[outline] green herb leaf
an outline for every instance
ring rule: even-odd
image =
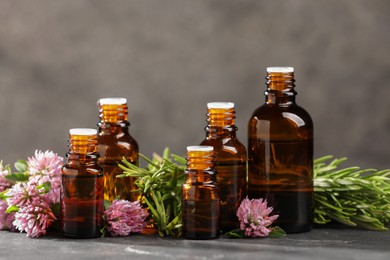
[[[43,189],[43,191],[41,191],[41,194],[46,194],[51,190],[51,186],[50,182],[44,182],[46,183],[42,183],[42,184],[37,186],[36,189],[38,190]]]
[[[29,174],[22,172],[14,172],[16,173],[8,174],[4,176],[7,180],[20,182],[24,182],[28,181],[29,177]]]
[[[140,154],[140,158],[144,159],[149,164],[143,168],[130,163],[124,157],[119,167],[123,170],[123,174],[119,177],[134,177],[136,186],[141,194],[142,200],[147,206],[151,213],[152,222],[159,232],[160,236],[180,236],[182,223],[181,222],[181,188],[185,178],[184,172],[185,166],[185,159],[178,156],[173,157],[168,148],[165,148],[162,156],[154,153],[152,159]]]
[[[107,222],[104,215],[102,217],[104,224],[104,226],[100,229],[99,230],[101,234],[102,239],[104,236],[105,238],[107,227]]]
[[[0,193],[0,199],[5,201],[7,198],[8,198],[12,196],[7,196],[6,194],[8,191],[8,189],[4,190],[4,191]]]
[[[244,238],[245,236],[245,231],[244,231],[240,229],[235,229],[233,230],[228,232],[224,234],[226,236],[224,237],[231,238]]]
[[[286,237],[287,235],[287,234],[282,228],[278,226],[274,226],[273,228],[272,226],[272,230],[269,234],[269,237],[272,238],[277,238]]]
[[[52,205],[51,208],[52,211],[55,216],[59,216],[60,214],[61,206],[60,208],[60,203],[56,203]]]
[[[112,202],[108,200],[104,200],[104,207],[106,211],[112,203]]]
[[[15,169],[19,172],[23,173],[27,171],[28,167],[28,165],[26,161],[24,160],[19,160],[15,162],[14,165]]]
[[[20,208],[14,205],[11,206],[9,206],[5,212],[8,213],[18,212],[19,209]]]
[[[358,167],[350,167],[342,169],[337,169],[340,164],[347,158],[335,159],[331,156],[325,156],[314,161],[314,199],[315,203],[314,222],[318,224],[324,224],[328,223],[332,220],[349,226],[358,227],[373,230],[387,230],[386,224],[390,222],[390,170],[386,170],[378,171],[374,169],[364,169],[362,170]],[[329,164],[326,163],[331,160]]]

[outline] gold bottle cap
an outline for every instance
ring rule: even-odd
[[[97,131],[96,129],[88,128],[72,128],[74,129],[70,129],[69,132],[70,135],[84,135],[86,136],[97,135]]]
[[[294,71],[294,67],[267,67],[267,72],[270,73],[293,73]]]
[[[210,109],[230,109],[234,108],[234,103],[232,102],[211,102],[207,103],[207,108]]]
[[[194,151],[205,152],[210,152],[214,150],[215,149],[211,146],[187,146],[187,151],[190,152]]]
[[[125,98],[101,98],[100,100],[99,98],[98,104],[103,105],[120,105],[125,104],[127,103],[127,99]]]

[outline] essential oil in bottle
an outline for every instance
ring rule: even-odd
[[[124,156],[130,163],[137,165],[138,163],[138,145],[136,141],[129,133],[128,111],[127,100],[124,98],[103,98],[98,101],[100,122],[98,124],[99,129],[98,140],[99,162],[104,170],[104,199],[107,200],[112,201],[117,197],[128,200],[133,201],[137,200],[138,194],[131,191],[138,189],[134,184],[134,177],[119,178],[115,177],[123,172],[118,166]]]
[[[61,204],[61,228],[64,235],[77,238],[91,238],[100,236],[100,229],[103,224],[104,203],[103,192],[103,168],[98,164],[97,141],[97,132],[95,129],[81,128],[70,129],[69,147],[69,151],[66,155],[67,159],[67,163],[63,166],[62,171]]]
[[[183,222],[182,233],[183,237],[189,239],[209,239],[218,238],[220,234],[220,206],[219,189],[215,183],[214,156],[213,147],[209,146],[187,146],[187,160],[186,179],[182,187],[182,205],[183,209],[182,224]]]
[[[235,112],[234,103],[228,102],[212,102],[207,104],[208,110],[207,117],[206,138],[200,145],[214,146],[215,160],[214,167],[216,171],[216,181],[220,189],[220,199],[221,231],[224,233],[235,229],[239,227],[239,221],[236,215],[237,210],[242,200],[246,195],[246,150],[244,145],[240,143],[236,136],[237,127],[235,125]]]
[[[248,197],[253,198],[265,198],[274,209],[274,213],[280,215],[275,224],[280,226],[288,233],[306,232],[312,229],[313,203],[313,124],[310,115],[301,107],[296,104],[295,99],[296,94],[294,81],[294,69],[290,67],[268,67],[267,72],[267,78],[266,102],[253,113],[248,125]]]

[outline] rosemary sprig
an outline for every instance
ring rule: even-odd
[[[325,156],[314,161],[314,199],[315,203],[314,216],[314,222],[318,224],[323,224],[334,221],[350,226],[355,226],[372,230],[388,230],[385,225],[390,222],[390,170],[378,171],[374,169],[366,169],[362,170],[358,167],[351,167],[342,169],[338,169],[339,165],[347,159],[345,158],[335,159],[331,156]]]
[[[182,221],[181,217],[182,213],[181,200],[181,187],[184,181],[185,177],[184,173],[186,161],[184,158],[170,153],[168,148],[165,148],[162,157],[154,153],[152,159],[140,154],[140,156],[149,164],[144,168],[138,167],[130,163],[125,158],[119,166],[124,171],[122,175],[118,175],[118,177],[136,177],[135,184],[139,189],[135,191],[141,193],[141,200],[147,207],[150,211],[153,225],[157,228],[160,236],[168,235],[171,236],[181,236],[181,231]]]
[[[362,170],[358,167],[353,167],[338,169],[339,165],[344,162],[346,158],[335,159],[331,156],[325,156],[314,160],[314,222],[318,224],[325,224],[334,221],[350,226],[374,230],[389,230],[386,226],[390,221],[390,170],[378,171],[374,169],[366,169]],[[185,178],[184,173],[186,162],[185,158],[170,153],[167,147],[162,157],[154,153],[152,160],[141,154],[140,155],[149,165],[144,168],[138,167],[123,159],[121,166],[125,173],[117,177],[136,176],[135,184],[142,196],[143,203],[147,205],[151,213],[153,223],[157,228],[160,235],[181,236],[181,187]]]

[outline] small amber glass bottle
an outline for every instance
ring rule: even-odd
[[[136,141],[129,133],[128,111],[127,100],[124,98],[103,98],[98,101],[100,122],[98,123],[99,131],[98,140],[99,162],[102,166],[104,170],[104,199],[111,201],[118,197],[132,201],[136,200],[138,195],[131,191],[136,189],[133,177],[127,178],[116,178],[117,174],[122,174],[122,170],[118,166],[123,157],[133,164],[138,164],[138,145]]]
[[[61,228],[64,235],[79,238],[91,238],[100,236],[100,229],[103,224],[102,216],[104,211],[103,184],[103,168],[98,164],[97,141],[97,133],[96,129],[76,128],[70,130],[69,151],[66,155],[67,159],[67,163],[63,166],[62,171],[61,204]]]
[[[241,201],[246,195],[246,150],[244,145],[240,143],[236,136],[235,115],[234,103],[228,102],[212,102],[207,104],[208,109],[207,118],[208,123],[205,129],[206,133],[206,138],[200,145],[214,146],[215,160],[216,180],[220,189],[221,230],[224,233],[230,231],[239,227],[239,222],[236,213]]]
[[[220,206],[219,189],[215,181],[214,158],[213,146],[189,146],[187,149],[187,160],[186,179],[182,187],[182,204],[183,210],[182,221],[183,225],[182,232],[184,238],[191,239],[209,239],[218,238],[220,234]]]
[[[313,201],[313,123],[309,114],[295,102],[296,91],[294,89],[294,69],[290,67],[268,67],[267,72],[267,77],[266,103],[260,107],[253,113],[248,126],[248,194],[250,198],[266,198],[269,204],[274,207],[274,212],[280,216],[275,224],[280,226],[288,233],[295,233],[309,231],[312,227]]]

